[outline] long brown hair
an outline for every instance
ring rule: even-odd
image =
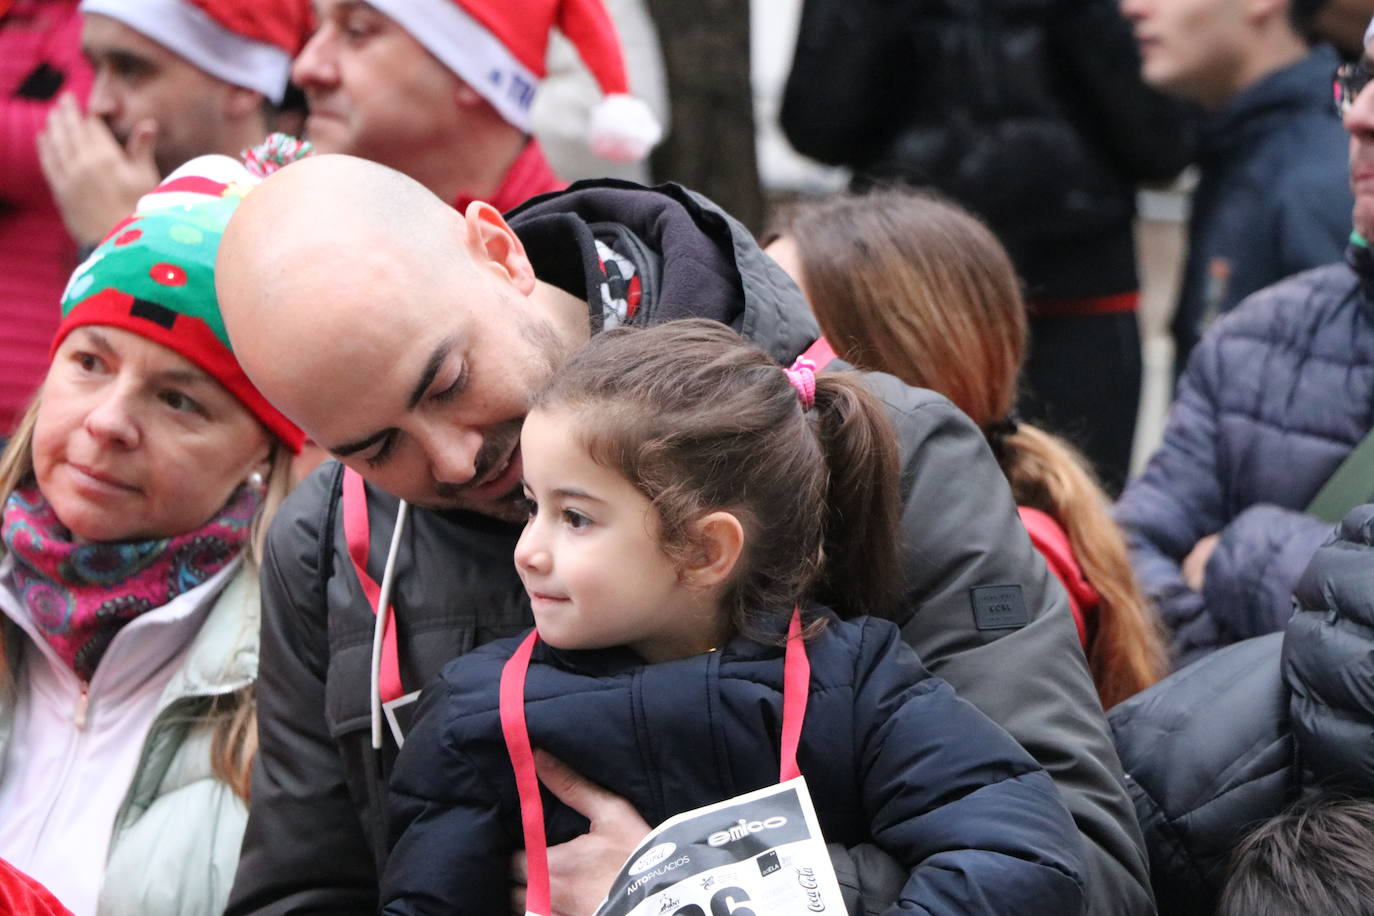
[[[194,723],[194,727],[212,729],[212,765],[215,775],[227,784],[245,803],[249,800],[252,764],[257,750],[257,724],[253,688],[248,687],[208,701],[205,713]],[[291,453],[280,442],[273,442],[264,495],[252,523],[245,561],[254,572],[260,564],[267,531],[274,515],[291,486]],[[41,389],[28,407],[0,457],[0,508],[17,487],[33,484],[32,441],[42,395]],[[5,628],[0,626],[0,693],[12,693],[15,688],[11,656]]]
[[[789,238],[796,248],[803,286],[827,339],[841,356],[858,367],[891,373],[911,384],[942,392],[986,432],[1013,414],[1019,372],[1027,348],[1027,321],[1019,281],[1005,249],[982,222],[953,204],[926,193],[885,190],[862,196],[846,195],[799,203],[778,214],[769,235]],[[997,456],[1018,504],[1045,511],[1063,527],[1085,578],[1102,596],[1087,657],[1104,709],[1156,682],[1168,669],[1158,612],[1145,599],[1131,569],[1124,537],[1110,516],[1107,498],[1080,454],[1063,439],[1022,422],[1014,433],[1000,438]]]
[[[644,329],[617,329],[600,334],[566,363],[536,400],[535,407],[573,410],[589,421],[580,424],[580,441],[594,460],[624,476],[652,502],[660,517],[661,546],[670,557],[686,559],[696,554],[691,523],[708,512],[722,509],[734,513],[745,529],[745,547],[724,598],[736,631],[757,636],[767,631],[769,623],[809,596],[846,615],[890,613],[897,575],[898,462],[895,440],[883,407],[853,373],[826,373],[816,377],[814,409],[805,411],[783,368],[721,323],[686,319]]]

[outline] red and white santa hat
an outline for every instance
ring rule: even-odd
[[[662,129],[645,102],[628,94],[626,70],[616,30],[601,0],[369,0],[369,4],[395,21],[431,53],[492,104],[507,122],[526,132],[530,127],[530,113],[535,91],[546,74],[546,59],[550,30],[556,26],[572,42],[605,96],[592,112],[590,142],[593,151],[604,158],[621,161],[641,160],[662,136]]]
[[[104,15],[129,27],[161,45],[207,73],[226,82],[260,92],[275,104],[282,102],[293,58],[300,50],[311,29],[312,19],[309,4],[303,0],[80,0],[80,12]]]

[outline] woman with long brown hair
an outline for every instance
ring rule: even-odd
[[[960,207],[929,194],[889,190],[863,195],[842,195],[796,204],[780,213],[770,229],[768,249],[805,291],[825,335],[837,354],[860,368],[888,372],[911,384],[942,392],[983,429],[1008,480],[1032,539],[1066,588],[1101,701],[1105,709],[1148,686],[1168,671],[1157,614],[1143,597],[1129,565],[1124,539],[1109,514],[1107,498],[1082,458],[1066,441],[1013,416],[1018,378],[1027,350],[1027,317],[1019,282],[1005,249],[986,226]]]
[[[218,313],[213,274],[218,238],[242,188],[197,174],[196,187],[222,189],[196,206],[184,206],[172,175],[163,201],[121,223],[72,277],[61,303],[61,319],[43,385],[0,460],[0,857],[40,880],[77,916],[135,913],[162,916],[222,913],[238,860],[257,738],[253,686],[257,675],[259,603],[257,565],[264,533],[290,482],[292,456],[304,436],[256,392],[229,349]],[[232,159],[213,157],[244,175]]]

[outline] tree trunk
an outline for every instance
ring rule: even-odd
[[[764,216],[764,202],[757,169],[750,63],[750,0],[646,0],[663,48],[672,123],[665,141],[651,154],[650,164],[655,180],[679,182],[713,199],[753,231],[760,231]]]

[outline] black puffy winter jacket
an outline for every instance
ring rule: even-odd
[[[1172,177],[1190,161],[1196,117],[1187,106],[1147,88],[1140,79],[1137,46],[1115,0],[805,0],[795,57],[784,94],[780,123],[796,149],[821,161],[854,168],[858,184],[895,181],[932,186],[984,217],[1008,248],[1033,300],[1108,295],[1137,289],[1131,228],[1136,184]]]
[[[876,842],[911,872],[889,913],[1069,916],[1082,911],[1081,841],[1048,776],[1011,738],[925,670],[893,624],[871,618],[843,623],[834,620],[807,644],[812,676],[798,758],[827,840],[848,846]],[[525,686],[525,707],[531,743],[597,780],[633,804],[650,823],[777,782],[782,717],[783,648],[736,637],[720,651],[647,666],[626,649],[562,652],[540,643]],[[400,755],[391,785],[391,827],[395,845],[382,882],[382,912],[388,916],[461,913],[471,916],[505,916],[509,908],[508,857],[521,846],[521,811],[497,708],[501,672],[519,641],[504,639],[454,661],[422,700],[418,719]],[[586,820],[545,794],[545,823],[551,844],[585,832]]]
[[[1152,881],[1161,913],[1196,916],[1212,913],[1224,881],[1229,856],[1243,832],[1316,789],[1374,796],[1374,590],[1374,504],[1355,508],[1312,558],[1294,593],[1297,609],[1285,631],[1230,645],[1112,709],[1110,717],[1150,855]]]

